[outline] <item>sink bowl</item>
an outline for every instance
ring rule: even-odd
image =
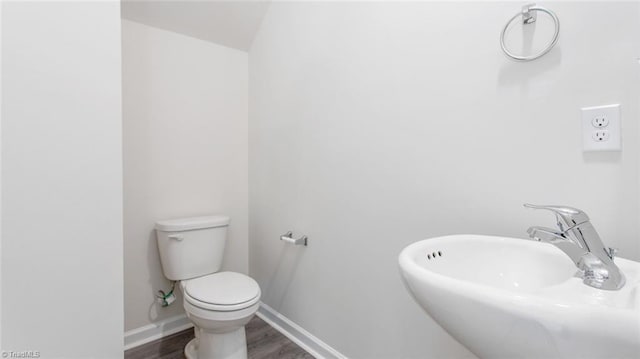
[[[627,278],[626,286],[616,291],[601,290],[584,285],[573,262],[562,252],[553,245],[521,239],[474,235],[454,235],[423,240],[407,246],[399,255],[399,264],[405,285],[417,303],[452,336],[480,358],[565,358],[569,359],[584,358],[640,358],[640,263],[616,257],[615,262]]]

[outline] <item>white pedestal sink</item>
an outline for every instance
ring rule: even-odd
[[[400,252],[399,262],[405,285],[418,304],[450,334],[480,358],[528,358],[545,359],[556,358],[579,359],[640,358],[640,263],[619,258],[614,261],[627,277],[627,284],[622,289],[615,291],[596,289],[583,284],[572,261],[563,253],[552,245],[520,239],[473,235],[455,235],[434,238],[413,243]]]

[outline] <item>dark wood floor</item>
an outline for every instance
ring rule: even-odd
[[[298,346],[258,317],[256,315],[246,326],[246,333],[249,359],[314,359],[314,357]],[[161,339],[126,351],[124,355],[125,359],[185,359],[183,351],[186,344],[194,337],[193,329],[189,329]]]

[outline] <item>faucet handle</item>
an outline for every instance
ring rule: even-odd
[[[582,223],[588,222],[589,218],[586,213],[579,209],[574,208],[566,206],[550,205],[542,205],[524,204],[524,207],[534,209],[543,209],[551,211],[555,214],[558,219],[558,224],[561,230],[563,231]],[[563,224],[567,226],[567,228],[563,228]]]

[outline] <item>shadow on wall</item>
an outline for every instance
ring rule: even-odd
[[[267,283],[263,291],[263,302],[269,303],[272,308],[279,312],[281,308],[291,283],[297,270],[297,268],[305,252],[298,246],[289,245],[282,243],[283,247],[278,257],[277,266],[272,274],[269,278]]]
[[[620,163],[622,159],[622,151],[613,151],[611,152],[583,152],[583,158],[586,163]]]
[[[545,81],[548,81],[549,76],[545,75],[561,65],[562,55],[561,47],[557,46],[547,54],[542,57],[530,62],[522,62],[509,59],[505,56],[505,62],[500,68],[498,76],[498,86],[504,88],[519,86],[522,93],[526,93],[528,89],[536,84],[535,79],[544,75]],[[539,86],[533,86],[537,88]]]

